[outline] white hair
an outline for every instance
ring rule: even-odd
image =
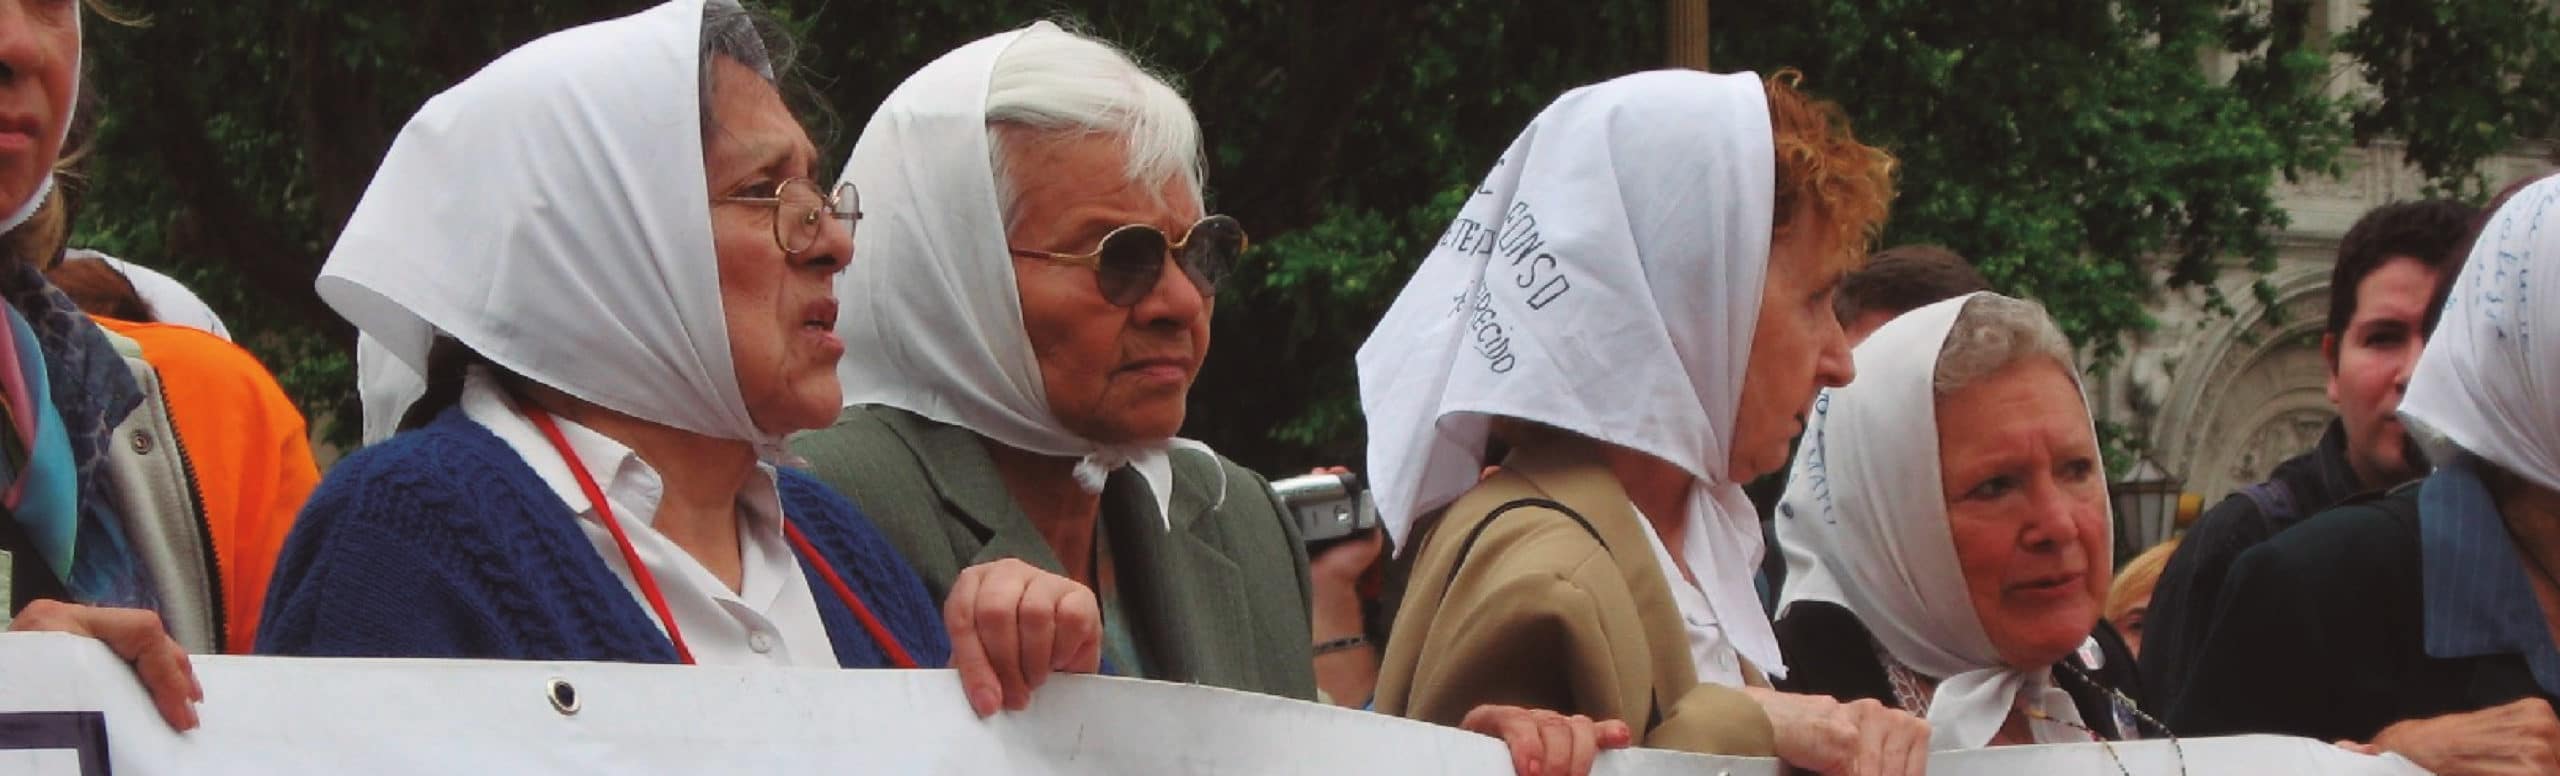
[[[731,59],[753,71],[767,83],[779,86],[777,71],[789,71],[798,45],[772,16],[759,11],[750,11],[733,0],[715,0],[704,5],[699,47],[698,104],[702,134],[707,144],[717,128],[714,115],[715,89],[715,61],[721,58]]]
[[[1036,25],[1024,31],[992,64],[986,106],[991,158],[1001,214],[1008,232],[1016,225],[1018,190],[1011,176],[1006,128],[1024,128],[1046,137],[1098,134],[1119,138],[1125,143],[1127,180],[1156,192],[1165,182],[1179,180],[1194,200],[1200,200],[1203,177],[1199,123],[1185,99],[1161,78],[1141,67],[1127,54],[1099,40],[1051,25]]]
[[[2075,368],[2069,340],[2060,332],[2043,306],[2035,302],[1985,292],[1974,295],[1964,303],[1940,350],[1933,372],[1933,393],[1941,398],[2030,357],[2043,357],[2071,372]]]

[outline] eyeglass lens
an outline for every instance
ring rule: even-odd
[[[1121,307],[1133,306],[1145,297],[1157,284],[1168,253],[1168,237],[1153,227],[1139,226],[1119,229],[1108,236],[1101,247],[1097,281],[1105,300]],[[1189,281],[1205,296],[1213,295],[1243,247],[1243,232],[1232,218],[1218,216],[1203,220],[1193,227],[1177,260]]]
[[[801,252],[815,242],[825,227],[824,223],[831,214],[845,218],[851,230],[860,213],[858,193],[850,182],[839,183],[831,197],[823,195],[815,182],[805,179],[792,179],[784,184],[777,193],[775,228],[777,242],[789,253]],[[833,205],[830,213],[830,199]]]

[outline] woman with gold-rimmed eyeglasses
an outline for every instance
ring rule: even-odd
[[[510,53],[428,103],[394,144],[322,271],[320,295],[423,381],[423,397],[408,405],[399,391],[367,392],[407,428],[341,461],[313,495],[278,563],[258,646],[270,654],[618,661],[785,667],[954,667],[979,710],[1038,685],[1048,670],[1094,670],[1099,616],[1090,590],[1018,562],[973,565],[960,578],[1001,592],[945,612],[860,511],[806,475],[779,466],[783,435],[829,422],[839,404],[836,277],[851,261],[859,205],[850,185],[825,193],[810,178],[818,153],[774,86],[788,40],[729,0],[676,0],[640,13],[551,35]],[[668,83],[696,83],[699,101]]]

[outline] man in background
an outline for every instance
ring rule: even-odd
[[[2385,205],[2365,214],[2343,237],[2331,278],[2330,306],[2320,348],[2328,369],[2327,395],[2339,414],[2312,449],[2277,465],[2266,481],[2244,486],[2204,513],[2189,530],[2158,579],[2147,615],[2142,658],[2145,707],[2172,709],[2203,644],[2228,570],[2241,553],[2308,517],[2361,493],[2386,489],[2427,473],[2426,462],[2394,414],[2434,321],[2430,311],[2461,263],[2475,209],[2455,201],[2429,200]]]

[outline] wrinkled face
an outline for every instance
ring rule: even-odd
[[[79,0],[0,0],[0,215],[31,198],[57,161],[76,90],[76,71],[80,47],[78,23]]]
[[[2342,333],[2324,338],[2324,352],[2331,356],[2327,396],[2339,411],[2346,436],[2349,461],[2365,487],[2385,487],[2420,474],[2409,462],[2410,438],[2394,414],[2423,348],[2422,326],[2426,307],[2441,278],[2440,273],[2415,259],[2395,256],[2358,282],[2356,308]]]
[[[1970,598],[1982,626],[2004,663],[2021,668],[2046,667],[2066,656],[2092,634],[2111,575],[2107,495],[2091,421],[2077,387],[2062,367],[2048,359],[2029,357],[1935,400],[1943,491],[1951,535]]]
[[[1067,431],[1105,445],[1150,442],[1171,438],[1182,426],[1188,390],[1208,352],[1211,304],[1177,266],[1165,266],[1152,290],[1130,308],[1113,305],[1101,295],[1093,268],[1019,256],[1013,260],[1025,329],[1039,365],[1049,407]],[[1017,195],[1017,211],[1007,237],[1012,248],[1067,254],[1091,254],[1110,231],[1129,224],[1150,225],[1177,241],[1202,217],[1202,205],[1179,180],[1144,186],[1128,183],[1122,139],[1105,135],[1042,136],[1031,131],[1009,128],[1006,152]]]
[[[1842,279],[1851,268],[1833,258],[1840,254],[1809,216],[1800,215],[1776,231],[1739,402],[1728,473],[1732,481],[1748,481],[1782,468],[1789,459],[1789,442],[1803,429],[1804,417],[1819,389],[1847,385],[1854,376],[1849,342],[1833,311],[1833,300]]]
[[[739,386],[754,423],[764,432],[778,434],[825,426],[841,411],[842,391],[835,367],[845,348],[833,331],[837,310],[832,281],[848,264],[853,250],[851,230],[841,221],[825,218],[819,236],[806,249],[786,255],[774,238],[775,208],[767,204],[714,202],[711,215],[724,317]],[[776,90],[744,65],[722,58],[714,66],[714,130],[705,149],[705,176],[713,197],[772,197],[784,179],[815,177],[816,150]]]

